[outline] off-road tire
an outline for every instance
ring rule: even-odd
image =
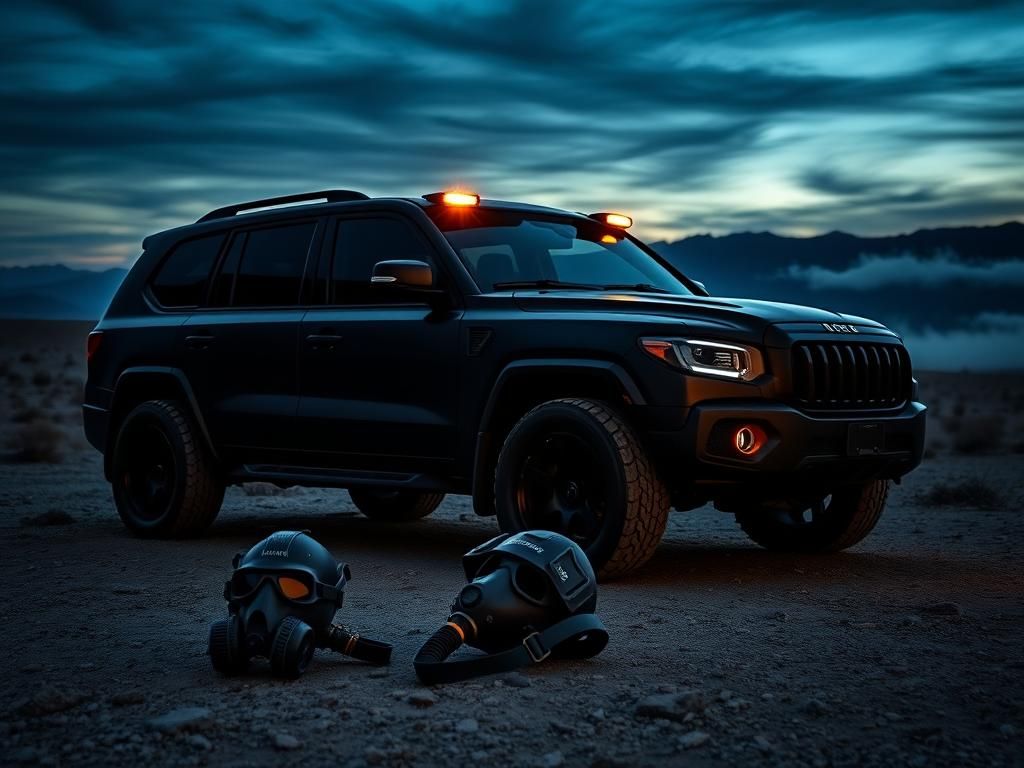
[[[349,489],[351,500],[363,515],[371,519],[389,522],[411,522],[431,514],[443,501],[445,494],[441,493],[423,492],[403,489],[390,491],[372,488]]]
[[[112,484],[114,500],[121,519],[134,534],[144,537],[169,538],[183,538],[198,536],[213,522],[222,505],[225,485],[191,415],[185,407],[174,401],[156,400],[142,403],[132,410],[120,424],[114,444],[112,467]],[[133,506],[127,486],[126,470],[132,457],[128,454],[137,449],[132,439],[133,431],[143,427],[156,429],[165,437],[173,458],[170,499],[163,513],[147,518],[138,514],[138,506]]]
[[[517,483],[533,442],[553,429],[579,431],[602,456],[608,482],[605,517],[598,537],[584,548],[599,578],[606,581],[625,575],[646,563],[654,553],[665,531],[670,504],[668,494],[633,429],[610,405],[592,400],[568,398],[545,402],[526,413],[510,431],[499,454],[495,475],[495,494],[497,519],[504,532],[518,532],[531,527],[523,517],[517,501]]]
[[[801,525],[787,524],[769,509],[760,509],[736,514],[739,525],[752,540],[769,550],[808,553],[823,553],[836,552],[852,547],[864,539],[876,525],[885,508],[890,484],[888,480],[875,480],[862,485],[839,489],[832,494],[832,498],[820,520],[816,519]]]

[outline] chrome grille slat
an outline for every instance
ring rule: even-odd
[[[910,398],[912,375],[909,358],[904,348],[895,345],[870,342],[847,342],[802,342],[795,345],[792,351],[793,394],[799,405],[810,410],[881,410],[899,407]]]

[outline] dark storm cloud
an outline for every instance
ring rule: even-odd
[[[936,223],[992,220],[1024,213],[1024,188],[1005,174],[1021,147],[1013,137],[1022,120],[1013,107],[1024,95],[1024,45],[998,36],[1019,18],[1019,7],[1005,3],[843,2],[810,6],[794,2],[640,3],[454,2],[155,4],[53,0],[9,14],[6,53],[0,64],[0,161],[5,169],[0,197],[0,262],[129,258],[146,232],[186,221],[213,206],[234,200],[335,185],[364,188],[371,193],[419,194],[458,181],[489,193],[581,208],[588,205],[629,206],[653,236],[673,236],[689,230],[744,228],[898,230]],[[931,143],[946,147],[948,177],[936,178],[934,161],[907,162]]]

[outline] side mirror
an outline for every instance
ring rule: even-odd
[[[693,280],[691,277],[691,281],[703,292],[705,296],[710,296],[710,293],[703,282],[697,280]]]
[[[426,262],[415,260],[389,260],[376,263],[372,272],[371,283],[375,285],[390,286],[401,288],[407,288],[428,289],[433,287],[434,281],[432,268]]]

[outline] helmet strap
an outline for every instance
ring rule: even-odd
[[[422,683],[429,685],[454,682],[484,675],[506,672],[543,661],[564,643],[569,643],[569,655],[578,658],[590,657],[600,652],[609,640],[607,630],[594,613],[571,616],[540,632],[533,632],[512,648],[498,653],[449,662],[445,660],[462,645],[464,639],[455,622],[450,622],[436,632],[421,648],[414,660],[416,673]],[[573,647],[579,642],[579,648]]]

